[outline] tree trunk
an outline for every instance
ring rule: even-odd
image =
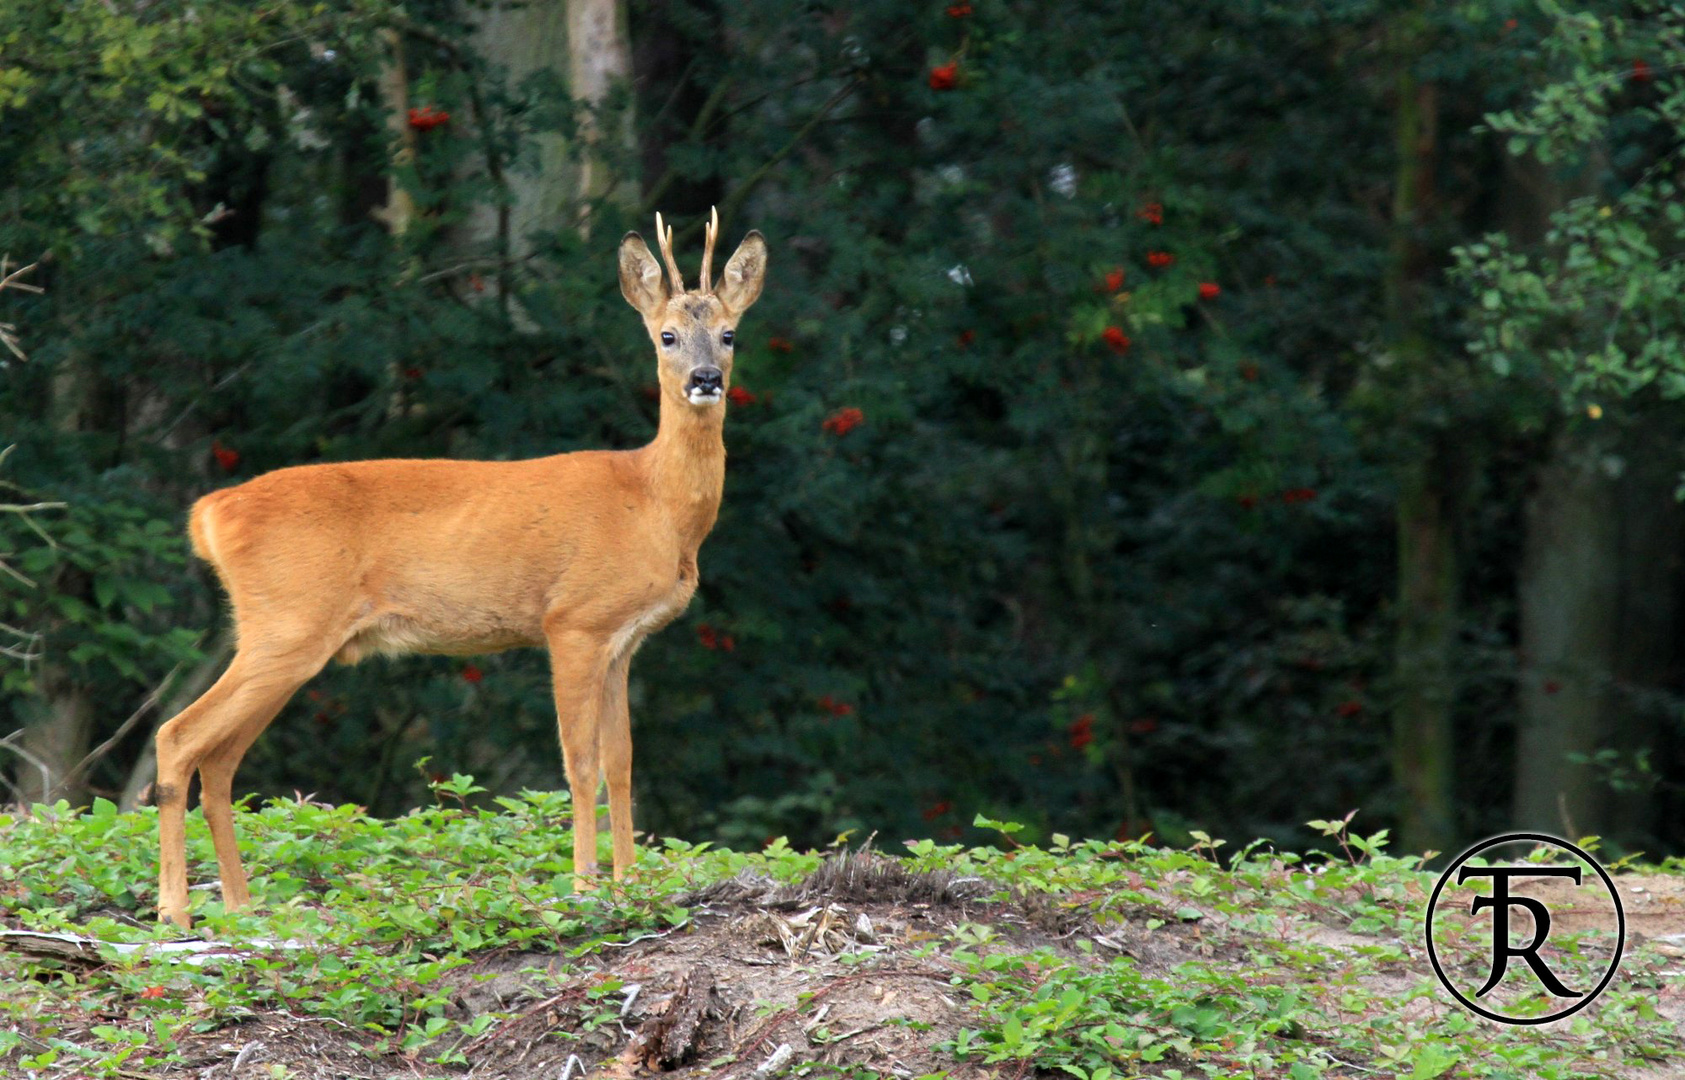
[[[1679,466],[1666,448],[1678,445],[1678,437],[1658,415],[1643,415],[1641,405],[1624,430],[1613,417],[1600,425],[1578,420],[1557,432],[1529,497],[1518,590],[1520,614],[1519,723],[1513,804],[1514,827],[1578,835],[1623,833],[1629,842],[1641,844],[1649,827],[1650,792],[1633,787],[1618,793],[1604,772],[1572,757],[1617,750],[1619,765],[1630,767],[1637,753],[1656,744],[1666,711],[1655,694],[1676,684],[1682,515],[1673,493]],[[1527,248],[1543,242],[1554,214],[1574,198],[1592,192],[1605,163],[1595,158],[1570,175],[1528,157],[1507,160],[1503,224],[1512,241]]]
[[[95,698],[86,687],[77,686],[63,669],[49,663],[40,680],[44,702],[36,721],[27,724],[17,744],[19,761],[16,784],[19,799],[26,805],[48,801],[62,778],[83,759],[90,745],[95,716]],[[87,790],[85,782],[78,781],[57,793],[76,807],[86,801]]]
[[[519,258],[531,251],[530,238],[535,231],[559,231],[567,222],[566,214],[579,187],[579,166],[570,159],[566,139],[554,132],[536,136],[534,159],[497,167],[504,174],[506,206],[501,208],[505,220],[500,224],[500,206],[482,203],[473,208],[456,238],[465,254],[493,255],[500,229],[505,229],[511,258]],[[535,0],[522,4],[492,4],[471,17],[476,24],[471,47],[490,66],[501,69],[511,91],[535,74],[546,73],[563,86],[570,84],[569,7],[566,0]]]
[[[403,186],[396,173],[397,169],[410,166],[415,162],[417,144],[416,133],[408,121],[410,105],[408,85],[409,79],[403,36],[394,29],[381,31],[380,37],[386,50],[378,81],[392,147],[387,179],[387,202],[376,214],[394,238],[406,235],[415,215],[413,196]]]
[[[1453,513],[1455,480],[1445,475],[1437,455],[1430,451],[1403,471],[1397,514],[1398,582],[1394,677],[1397,685],[1393,718],[1393,761],[1395,780],[1401,792],[1400,837],[1405,851],[1447,850],[1457,835],[1453,816],[1454,746],[1452,715],[1456,694],[1453,654],[1457,635],[1460,568]]]
[[[54,655],[55,626],[45,627],[46,655],[39,681],[42,701],[38,708],[20,707],[25,730],[16,744],[20,751],[16,785],[24,802],[43,801],[61,779],[90,749],[98,709],[96,696],[85,682],[86,676],[66,666],[62,655]],[[109,433],[111,447],[121,447],[125,405],[123,389],[101,374],[85,356],[75,355],[63,364],[53,379],[51,409],[55,428],[70,440],[85,432]],[[40,582],[40,588],[92,603],[91,580],[86,572],[70,567],[57,570],[52,579]],[[61,794],[74,805],[79,804],[87,788],[80,782]]]
[[[1449,432],[1417,432],[1410,438],[1399,468],[1397,620],[1394,661],[1393,775],[1400,794],[1399,839],[1404,851],[1446,850],[1457,838],[1453,813],[1454,750],[1452,712],[1457,695],[1453,658],[1459,623],[1460,570],[1456,529],[1468,449],[1457,444]],[[1435,270],[1422,233],[1434,209],[1433,180],[1436,156],[1437,95],[1433,84],[1418,79],[1413,70],[1420,37],[1409,15],[1401,25],[1396,128],[1397,162],[1393,207],[1393,245],[1385,284],[1389,343],[1402,382],[1400,424],[1410,426],[1417,409],[1439,396],[1437,361],[1428,328],[1429,312],[1423,295]]]
[[[536,160],[502,170],[507,188],[507,235],[512,259],[529,254],[533,233],[575,227],[587,230],[589,201],[611,194],[623,204],[634,203],[637,190],[614,175],[613,160],[630,154],[634,142],[630,107],[612,116],[602,113],[617,85],[628,83],[633,71],[625,0],[536,0],[524,5],[491,5],[477,16],[473,47],[488,64],[502,69],[511,89],[541,71],[567,87],[572,99],[588,109],[580,127],[581,155],[574,161],[566,140],[553,132],[536,136]],[[461,235],[465,252],[486,250],[499,233],[498,207],[482,204],[471,213]]]
[[[1569,755],[1595,752],[1610,685],[1610,659],[1615,646],[1620,544],[1615,485],[1602,470],[1607,451],[1603,441],[1578,428],[1560,432],[1527,506],[1525,544],[1519,585],[1521,662],[1518,678],[1522,721],[1518,734],[1514,814],[1516,827],[1582,836],[1603,816],[1601,793],[1589,768],[1571,763]]]
[[[623,207],[636,204],[637,187],[614,175],[612,157],[629,157],[635,145],[629,92],[626,98],[628,106],[615,115],[602,112],[617,85],[629,91],[632,69],[626,0],[568,0],[568,27],[571,93],[574,99],[593,110],[581,130],[586,146],[575,195],[583,204],[605,196],[615,198]],[[581,218],[581,232],[589,232],[589,217]]]
[[[1642,844],[1650,826],[1651,795],[1631,772],[1637,754],[1655,746],[1669,710],[1657,698],[1672,691],[1678,680],[1676,634],[1680,618],[1682,511],[1672,494],[1679,466],[1657,451],[1658,423],[1653,419],[1616,438],[1614,433],[1579,425],[1560,432],[1528,504],[1526,541],[1519,590],[1521,614],[1520,729],[1518,734],[1514,812],[1516,827],[1558,832],[1569,837],[1623,833],[1629,843]],[[1603,750],[1616,751],[1615,767],[1628,771],[1618,791],[1605,771],[1584,761]]]
[[[1621,532],[1619,605],[1616,620],[1614,652],[1610,659],[1615,690],[1608,702],[1604,723],[1606,744],[1620,753],[1623,768],[1632,770],[1630,786],[1608,789],[1606,821],[1597,824],[1596,832],[1615,837],[1628,847],[1648,846],[1661,823],[1651,775],[1636,771],[1636,757],[1647,752],[1654,761],[1667,761],[1664,742],[1671,727],[1681,678],[1679,642],[1682,573],[1685,569],[1685,512],[1675,495],[1681,468],[1676,448],[1680,445],[1679,425],[1670,416],[1648,415],[1641,417],[1623,440],[1626,469],[1618,486],[1617,499]]]

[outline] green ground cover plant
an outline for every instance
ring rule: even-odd
[[[1236,852],[1203,835],[1188,849],[1054,836],[1042,847],[1017,844],[1017,824],[977,817],[999,847],[907,840],[895,856],[852,850],[847,836],[829,851],[797,851],[780,839],[751,854],[671,839],[645,840],[634,880],[582,896],[571,892],[569,797],[541,791],[487,799],[470,777],[435,782],[436,805],[383,821],[354,806],[285,798],[239,814],[258,907],[227,914],[210,886],[196,892],[196,953],[158,951],[180,935],[153,923],[154,812],[56,806],[0,816],[0,1015],[0,1073],[21,1077],[172,1077],[231,1062],[255,1076],[523,1076],[546,1054],[616,1076],[637,1071],[640,1034],[675,1005],[674,971],[704,968],[716,982],[687,1060],[670,1067],[691,1076],[752,1069],[785,1043],[792,1051],[766,1075],[1068,1075],[1087,1080],[1139,1077],[1660,1077],[1685,1060],[1665,933],[1637,934],[1611,990],[1571,1021],[1545,1029],[1494,1026],[1451,1005],[1430,974],[1421,943],[1425,897],[1434,877],[1418,858],[1387,855],[1385,835],[1359,836],[1344,821],[1316,822],[1335,852],[1297,856],[1258,842]],[[1574,974],[1598,965],[1600,929],[1571,932],[1558,955]],[[32,952],[29,935],[65,934],[100,943],[78,958]],[[195,811],[189,831],[190,862],[211,882],[211,843]],[[1680,885],[1680,867],[1641,876],[1617,867],[1640,891]],[[781,947],[767,925],[793,927]]]

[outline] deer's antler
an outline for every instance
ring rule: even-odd
[[[719,222],[716,208],[711,207],[710,220],[705,227],[705,250],[701,268],[699,288],[702,293],[712,292],[711,269],[714,250],[719,230]]]
[[[672,228],[665,225],[659,210],[656,214],[656,231],[659,244],[675,296],[686,291],[683,283],[682,276],[676,264],[672,251]]]

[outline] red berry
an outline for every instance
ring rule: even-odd
[[[859,408],[851,407],[846,407],[838,410],[822,422],[822,429],[835,435],[840,436],[844,435],[864,421],[864,414]]]
[[[431,105],[416,108],[411,108],[408,112],[408,125],[413,129],[419,131],[426,131],[449,122],[450,115],[447,111],[434,109]]]

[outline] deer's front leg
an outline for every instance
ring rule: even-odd
[[[560,739],[566,772],[574,806],[574,859],[576,891],[591,889],[597,870],[597,839],[596,798],[600,774],[599,727],[603,687],[609,660],[607,643],[597,636],[556,626],[545,628],[550,651]]]

